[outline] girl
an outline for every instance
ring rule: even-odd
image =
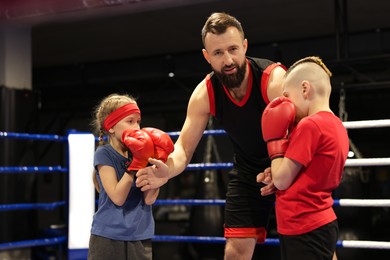
[[[131,142],[141,135],[144,142],[141,144],[146,152],[154,149],[152,140],[140,129],[141,113],[134,98],[127,95],[112,94],[102,100],[96,108],[93,123],[94,128],[99,132],[99,146],[96,150],[94,158],[94,165],[95,169],[94,178],[95,186],[99,193],[99,200],[98,209],[94,215],[93,220],[89,245],[88,259],[92,260],[101,259],[152,259],[152,244],[151,239],[154,234],[154,222],[151,205],[155,202],[160,189],[155,189],[143,192],[135,186],[134,169],[129,166],[135,162],[145,161],[146,166],[150,153],[141,154],[132,153]],[[108,135],[109,144],[103,145],[103,134]],[[122,143],[123,137],[128,141]],[[136,145],[140,145],[138,141]]]

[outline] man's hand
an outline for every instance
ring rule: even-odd
[[[142,190],[140,191],[144,191],[158,188],[164,185],[168,181],[169,177],[169,170],[167,165],[160,160],[150,158],[149,163],[153,165],[139,170],[136,175],[137,176],[136,181],[136,186]]]
[[[257,182],[266,184],[266,186],[262,187],[260,190],[261,195],[263,196],[267,196],[272,194],[276,192],[277,190],[272,181],[271,168],[269,167],[262,172],[257,175]]]

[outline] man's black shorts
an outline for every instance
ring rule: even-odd
[[[263,185],[256,182],[256,175],[250,176],[240,176],[237,174],[231,174],[227,192],[225,210],[225,236],[226,234],[226,229],[230,228],[234,230],[238,228],[243,228],[242,232],[238,232],[238,237],[247,237],[241,233],[249,228],[254,228],[264,230],[268,229],[267,228],[270,216],[274,209],[275,196],[273,195],[263,197],[260,193],[260,189]],[[253,237],[250,231],[248,237]],[[228,237],[235,237],[234,234]]]

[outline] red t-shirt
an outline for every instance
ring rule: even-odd
[[[284,156],[298,162],[303,165],[301,170],[292,184],[289,188],[283,191],[277,191],[276,196],[276,205],[277,229],[280,234],[287,235],[297,235],[309,232],[333,221],[337,218],[332,208],[333,202],[332,195],[332,191],[338,187],[341,177],[349,149],[349,141],[347,132],[340,119],[330,112],[323,111],[310,116],[306,117],[300,121],[291,134],[289,141],[289,146]]]

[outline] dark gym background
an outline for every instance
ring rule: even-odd
[[[0,26],[15,24],[31,28],[32,50],[32,90],[16,90],[9,86],[0,86],[1,111],[0,131],[66,135],[68,129],[90,131],[89,122],[93,108],[101,98],[113,92],[134,94],[143,112],[142,125],[158,127],[167,131],[179,131],[185,117],[187,102],[192,91],[211,69],[202,56],[200,31],[207,16],[214,11],[225,11],[237,17],[241,22],[249,42],[248,55],[279,61],[288,66],[294,61],[308,55],[320,55],[333,73],[332,109],[337,114],[341,111],[348,121],[380,119],[388,119],[390,108],[390,2],[386,0],[332,0],[276,0],[272,1],[250,0],[118,0],[106,1],[56,0],[55,9],[22,7],[24,0],[15,0],[10,13],[0,5]],[[221,207],[155,206],[156,234],[222,236]],[[66,198],[65,174],[0,176],[0,203],[49,202]],[[341,230],[340,239],[390,241],[390,221],[389,208],[345,208],[336,208]],[[46,235],[50,227],[66,225],[66,216],[62,210],[0,213],[0,243],[28,239]],[[335,192],[335,198],[381,199],[390,197],[390,175],[388,167],[357,167],[346,169],[341,187]],[[181,174],[162,188],[160,199],[187,198],[224,198],[226,171],[194,171]],[[65,163],[65,152],[61,145],[38,142],[22,142],[0,140],[0,166],[35,165],[60,165]],[[223,245],[159,242],[154,244],[154,259],[222,259]],[[390,157],[388,128],[350,130],[349,135],[362,158]],[[383,259],[390,255],[388,250],[348,249],[338,249],[339,259]],[[219,155],[222,162],[231,162],[231,148],[227,138],[219,136],[215,138],[217,146],[211,161],[216,162],[215,153]],[[254,259],[279,259],[278,247],[257,246]],[[203,162],[206,148],[206,137],[197,150],[192,162]],[[33,258],[40,259],[50,248],[31,248]],[[271,219],[269,235],[276,238],[275,219]],[[205,177],[215,181],[206,184]],[[340,96],[346,101],[340,105]]]

